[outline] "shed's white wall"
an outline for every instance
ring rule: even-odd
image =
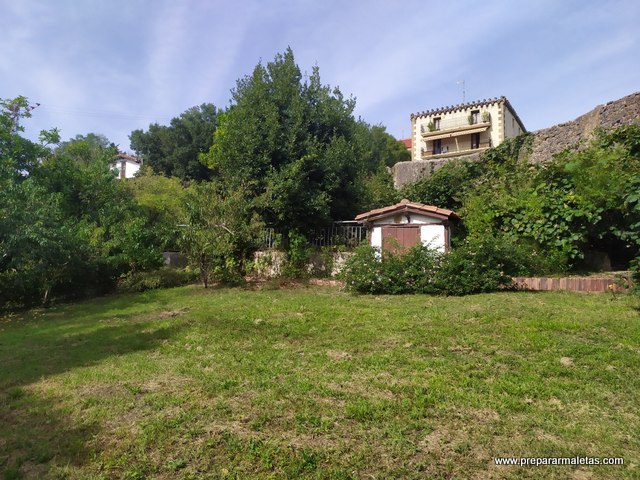
[[[140,168],[140,164],[129,160],[120,160],[111,164],[111,169],[117,173],[117,178],[120,178],[121,167],[124,162],[125,166],[125,178],[133,178]]]
[[[126,163],[125,176],[127,178],[133,178],[140,168],[140,164],[131,161],[127,161]]]
[[[424,225],[420,227],[420,236],[422,244],[438,251],[445,252],[446,248],[445,241],[445,226],[440,224],[433,224],[431,225]]]
[[[372,228],[371,237],[371,246],[374,247],[381,248],[382,246],[382,229],[379,225],[378,227],[374,227]]]
[[[430,218],[431,222],[411,222],[411,224],[415,223],[421,225],[420,230],[420,239],[423,245],[424,245],[442,252],[446,251],[445,238],[445,226],[439,223],[433,223],[438,221]],[[376,222],[375,226],[372,227],[371,236],[370,235],[371,246],[381,250],[382,248],[382,225],[394,224],[392,222]]]

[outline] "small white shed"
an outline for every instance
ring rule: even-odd
[[[363,213],[356,216],[355,220],[365,224],[370,228],[370,244],[385,251],[398,252],[406,251],[420,242],[442,252],[448,251],[450,244],[450,221],[458,216],[453,211],[429,205],[411,202],[404,198],[400,203]]]

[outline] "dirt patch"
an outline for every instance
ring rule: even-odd
[[[48,464],[38,464],[30,461],[26,461],[21,465],[20,470],[21,478],[28,480],[32,479],[37,480],[47,477],[48,469]]]
[[[337,361],[344,360],[348,360],[352,358],[351,354],[347,352],[334,350],[330,350],[328,351],[327,352],[327,356],[332,360]]]
[[[589,480],[593,478],[594,478],[592,473],[588,470],[582,469],[578,469],[571,473],[569,478],[573,480]]]
[[[574,365],[574,360],[570,357],[561,357],[560,362],[563,366],[568,367],[573,367]]]
[[[183,315],[188,312],[188,309],[184,308],[180,309],[168,310],[158,313],[156,316],[157,319],[164,319],[177,317]]]

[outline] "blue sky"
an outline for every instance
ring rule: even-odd
[[[290,45],[303,72],[318,64],[322,81],[357,99],[356,114],[371,124],[382,124],[396,137],[410,136],[410,113],[462,102],[462,87],[458,82],[465,79],[467,101],[506,95],[530,131],[573,119],[597,105],[640,90],[640,2],[636,0],[600,1],[549,0],[531,1],[505,0],[465,1],[417,0],[390,1],[277,0],[271,1],[173,0],[0,0],[0,99],[24,95],[41,106],[33,111],[33,118],[24,122],[29,137],[36,138],[38,130],[58,126],[64,139],[92,132],[103,134],[129,152],[128,135],[136,128],[146,129],[151,122],[165,124],[191,106],[207,102],[226,108],[237,79],[250,73],[259,60],[266,62]]]

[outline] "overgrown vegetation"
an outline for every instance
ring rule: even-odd
[[[624,269],[640,252],[640,136],[640,125],[628,125],[609,131],[598,131],[590,144],[563,152],[547,163],[534,165],[528,162],[527,155],[532,136],[526,135],[506,141],[498,147],[485,152],[480,162],[457,161],[446,165],[431,176],[406,189],[404,195],[415,200],[452,209],[461,214],[465,230],[454,241],[466,236],[471,242],[483,238],[492,238],[501,243],[515,243],[551,261],[540,264],[539,273],[547,274],[562,270],[599,268],[591,262],[593,257],[608,258],[613,268]]]
[[[15,315],[0,322],[0,478],[205,478],[464,478],[547,479],[592,478],[617,480],[636,478],[640,457],[638,405],[640,401],[640,327],[635,296],[609,297],[562,293],[497,293],[464,297],[386,296],[354,296],[326,287],[268,290],[179,288],[104,298]],[[624,466],[506,467],[493,465],[494,456],[533,457],[623,457]]]
[[[55,149],[50,146],[59,142],[57,131],[42,132],[40,142],[34,143],[20,136],[19,119],[30,116],[31,108],[24,97],[9,101],[3,101],[0,113],[0,308],[14,308],[49,303],[52,297],[77,298],[113,290],[120,275],[161,266],[161,250],[164,240],[152,221],[134,200],[123,183],[118,181],[108,167],[115,154],[115,147],[99,135],[79,136]]]
[[[513,289],[514,285],[511,276],[525,276],[549,267],[548,260],[514,242],[497,241],[492,238],[466,240],[448,254],[444,254],[425,246],[419,245],[402,254],[382,253],[378,250],[367,245],[360,246],[352,257],[348,260],[342,273],[347,289],[354,292],[372,294],[407,294],[411,293],[449,295],[464,295]]]
[[[407,158],[406,149],[380,126],[371,126],[353,117],[354,98],[344,98],[339,89],[321,84],[318,67],[304,78],[290,49],[265,65],[259,62],[252,74],[239,80],[230,106],[225,112],[208,103],[188,109],[165,126],[152,123],[148,129],[131,132],[131,146],[146,165],[135,179],[121,183],[109,169],[118,148],[100,134],[79,135],[61,144],[57,130],[43,131],[39,143],[21,137],[20,120],[30,117],[33,108],[24,97],[2,101],[0,108],[0,308],[15,308],[50,303],[52,298],[69,299],[113,291],[119,281],[135,278],[139,272],[154,271],[160,266],[162,249],[183,248],[206,287],[211,281],[238,282],[246,271],[245,260],[257,245],[260,224],[277,228],[290,257],[291,269],[301,271],[299,254],[311,231],[336,219],[351,218],[359,211],[378,205],[394,195],[387,167]],[[295,237],[297,244],[288,244]]]

